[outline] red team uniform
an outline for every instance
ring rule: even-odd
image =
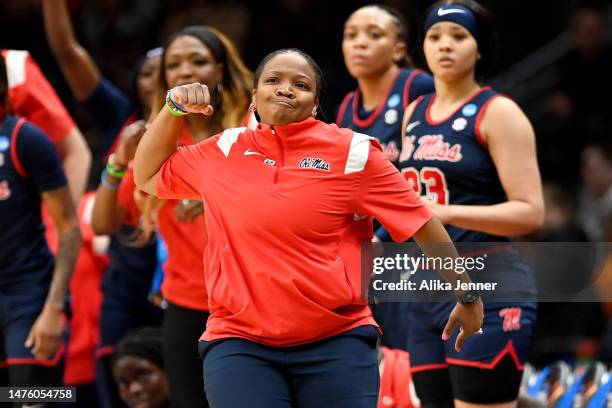
[[[300,123],[271,127],[261,123],[255,131],[244,128],[231,129],[196,145],[182,147],[161,167],[156,194],[163,198],[204,199],[209,243],[205,251],[206,277],[211,315],[202,340],[209,341],[227,337],[238,337],[273,346],[287,346],[307,343],[338,334],[359,326],[375,324],[367,303],[360,298],[360,270],[347,270],[340,255],[343,231],[351,224],[353,213],[373,214],[390,229],[392,236],[401,241],[409,237],[432,216],[394,168],[381,154],[370,137],[308,119]],[[273,204],[264,207],[253,205],[262,200]],[[307,234],[302,233],[304,220],[308,220]],[[352,255],[358,259],[359,254],[356,250]]]

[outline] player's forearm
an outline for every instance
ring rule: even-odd
[[[143,136],[138,145],[134,160],[134,175],[136,184],[138,188],[150,194],[155,194],[155,187],[152,182],[154,177],[168,158],[176,151],[178,138],[181,124],[183,119],[172,115],[163,107]]]
[[[70,281],[82,243],[82,235],[76,217],[71,222],[62,227],[58,232],[58,240],[59,244],[55,262],[55,267],[51,284],[45,304],[55,307],[63,307]]]
[[[413,236],[414,239],[428,258],[441,259],[454,259],[458,258],[458,253],[446,230],[436,217],[432,217],[429,221],[422,226]],[[458,274],[454,269],[443,267],[449,263],[441,262],[442,268],[437,270],[446,281],[451,283],[454,288],[457,281],[464,283],[468,283],[472,281],[467,273]],[[462,294],[464,290],[455,291],[458,296]]]
[[[96,194],[96,198],[92,213],[92,227],[96,235],[113,235],[119,228],[125,215],[125,211],[121,207],[118,202],[118,194],[116,189],[114,190],[102,184],[98,188]],[[106,176],[109,185],[116,184],[117,188],[119,183],[117,180],[110,180],[111,176]]]
[[[51,49],[54,54],[66,54],[74,51],[79,45],[74,34],[72,24],[66,3],[66,0],[44,0],[42,5],[45,28],[47,39]]]
[[[85,190],[87,184],[91,162],[91,155],[85,157],[74,155],[69,155],[64,158],[63,165],[67,175],[68,184],[70,189],[72,199],[75,203],[78,203]]]
[[[449,219],[448,224],[461,228],[482,232],[494,235],[511,237],[530,233],[541,227],[543,220],[544,211],[543,207],[537,204],[514,200],[498,204],[481,206],[459,205],[452,205],[448,206]]]
[[[73,201],[77,205],[86,187],[92,160],[91,153],[79,129],[75,127],[65,139],[61,142],[58,148],[62,157],[62,162],[67,179]]]

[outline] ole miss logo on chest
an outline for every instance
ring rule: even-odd
[[[405,137],[403,141],[401,154],[399,158],[400,162],[406,161],[411,159],[420,161],[425,160],[447,161],[454,163],[461,161],[463,157],[461,152],[462,146],[458,143],[452,145],[444,140],[444,136],[440,133],[435,135],[424,135],[419,138],[417,143],[415,143],[417,137],[413,135]]]
[[[303,157],[299,162],[298,168],[311,168],[330,172],[330,164],[320,157]]]

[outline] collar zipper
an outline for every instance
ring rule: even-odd
[[[274,127],[271,127],[271,131],[275,136],[278,142],[280,149],[280,158],[279,162],[277,162],[275,166],[276,168],[274,178],[274,184],[278,184],[278,174],[280,170],[280,169],[284,164],[284,147],[282,142],[282,138],[279,135]]]

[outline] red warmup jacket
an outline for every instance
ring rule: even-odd
[[[9,103],[14,114],[24,118],[40,127],[53,143],[57,144],[64,139],[75,126],[72,119],[54,90],[48,82],[33,59],[27,51],[9,50],[1,50],[2,55],[5,59],[8,79],[8,95]]]
[[[353,213],[374,216],[386,226],[395,240],[404,242],[432,216],[397,170],[383,156],[378,144],[369,137],[309,118],[299,123],[272,127],[261,123],[256,129],[233,128],[195,145],[179,147],[160,169],[157,186],[157,196],[168,199],[188,198],[204,200],[208,241],[204,256],[206,284],[211,314],[202,339],[206,341],[229,337],[238,337],[273,346],[289,346],[303,344],[336,335],[361,325],[376,325],[367,304],[360,295],[359,247],[346,231],[353,226]]]

